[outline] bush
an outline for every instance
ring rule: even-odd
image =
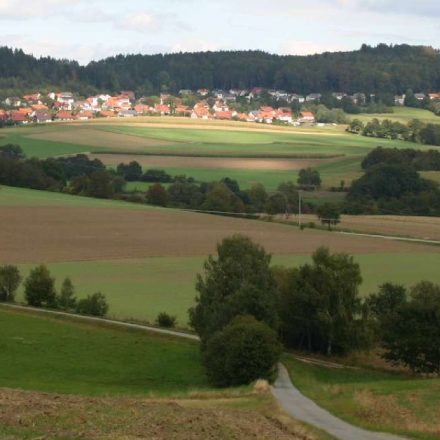
[[[276,368],[281,352],[281,345],[278,341],[276,332],[264,323],[258,321],[250,316],[241,316],[236,318],[221,331],[208,340],[204,358],[209,381],[216,386],[224,387],[231,386],[246,385],[258,379],[265,379],[272,382],[276,377]]]
[[[164,312],[161,313],[160,312],[156,320],[156,324],[161,327],[168,328],[174,328],[176,324],[176,317],[168,314]]]
[[[92,295],[88,295],[86,299],[82,299],[77,303],[76,312],[82,314],[96,316],[101,317],[106,316],[109,307],[105,295],[99,292]]]
[[[25,282],[25,299],[30,306],[39,307],[56,307],[55,279],[50,276],[50,272],[45,265],[40,265],[31,271]]]
[[[9,265],[4,266],[0,267],[0,301],[9,302],[13,302],[14,300],[16,291],[21,281],[20,273],[17,267]]]

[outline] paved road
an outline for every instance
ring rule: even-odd
[[[310,399],[301,394],[293,385],[286,369],[283,365],[279,365],[279,376],[272,389],[273,394],[283,409],[291,416],[297,420],[301,421],[327,432],[339,440],[409,440],[404,438],[388,434],[377,433],[361,429],[346,422],[334,416],[330,413],[320,407]]]

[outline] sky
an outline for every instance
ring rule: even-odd
[[[398,44],[402,43],[428,45],[440,48],[440,0],[182,0],[0,0],[0,46],[19,48],[36,56],[50,56],[77,60],[83,64],[117,54],[138,53],[145,54],[216,50],[241,50],[258,49],[273,53],[299,55],[358,49],[363,43],[374,45],[379,43]]]

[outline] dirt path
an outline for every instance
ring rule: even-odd
[[[299,392],[293,385],[286,369],[283,365],[279,365],[279,376],[272,389],[273,394],[280,404],[283,409],[291,416],[297,420],[301,421],[327,432],[339,440],[408,440],[403,437],[382,433],[376,433],[359,428],[340,419],[320,407],[314,402]]]

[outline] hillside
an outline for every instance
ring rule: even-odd
[[[47,86],[68,87],[72,90],[85,94],[97,90],[117,91],[123,89],[136,90],[140,95],[167,91],[176,92],[182,89],[196,90],[201,87],[226,89],[235,88],[251,88],[257,86],[282,89],[298,93],[333,92],[403,93],[408,88],[427,91],[440,89],[440,52],[430,47],[402,45],[390,46],[381,44],[376,47],[363,45],[359,51],[331,53],[309,56],[282,56],[256,51],[211,52],[146,55],[120,55],[81,66],[76,61],[58,60],[46,57],[38,59],[21,51],[4,47],[0,48],[0,90],[22,90],[27,88]]]

